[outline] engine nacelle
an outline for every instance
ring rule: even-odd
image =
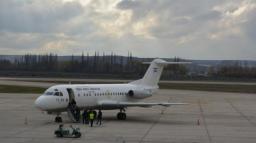
[[[152,96],[152,94],[151,93],[147,91],[135,90],[129,90],[128,92],[128,96],[133,97],[131,98],[141,99],[146,98]]]

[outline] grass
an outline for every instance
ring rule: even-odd
[[[230,92],[247,93],[256,93],[256,85],[248,85],[230,84],[213,84],[189,83],[160,83],[159,85],[161,89],[172,89],[187,90],[191,90],[208,91],[213,91],[226,92]]]
[[[228,92],[247,93],[256,93],[256,85],[249,85],[229,84],[214,84],[196,83],[159,83],[160,89],[169,89],[188,90],[208,91]],[[0,93],[43,93],[46,89],[47,88],[37,87],[26,86],[10,85],[0,85]],[[58,83],[63,83],[61,82],[55,82]],[[76,82],[72,82],[73,84]],[[101,83],[103,82],[99,82],[97,83]],[[90,82],[87,83],[90,84]]]
[[[35,87],[25,86],[9,85],[0,85],[0,93],[43,93],[46,89],[47,88]]]

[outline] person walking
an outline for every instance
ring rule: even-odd
[[[90,126],[93,127],[94,118],[95,118],[93,111],[90,111],[89,116],[90,122]]]
[[[81,112],[80,114],[80,110],[77,106],[75,110],[75,117],[77,122],[80,122]]]
[[[94,118],[95,120],[97,116],[97,112],[94,110],[93,109]]]
[[[99,110],[97,116],[97,123],[95,124],[99,125],[97,124],[101,125],[102,121],[102,114],[101,110]]]
[[[83,115],[82,113],[83,124],[86,124],[87,122],[87,114],[88,114],[87,110],[84,110]]]

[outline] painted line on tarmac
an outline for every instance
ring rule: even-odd
[[[209,131],[206,121],[203,108],[202,107],[200,99],[199,98],[198,103],[200,111],[200,114],[202,118],[205,129],[207,134],[208,140],[210,143],[212,143],[212,139],[210,134]]]
[[[142,137],[139,142],[140,143],[142,143],[146,137],[157,123],[158,123],[164,114],[167,108],[168,107],[164,107],[161,111],[159,116],[152,124],[146,132]],[[168,102],[172,99],[170,98],[169,98]]]

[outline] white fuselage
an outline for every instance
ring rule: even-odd
[[[149,97],[156,91],[156,88],[149,87],[130,84],[68,84],[64,85],[59,85],[53,86],[46,90],[44,94],[39,97],[35,102],[36,105],[39,109],[50,112],[61,112],[65,111],[72,97],[75,100],[76,104],[79,109],[91,109],[104,108],[99,106],[101,102],[135,102],[141,99]],[[149,93],[141,98],[135,98],[128,95],[128,92],[132,90],[134,91],[138,91]],[[117,109],[114,107],[106,107],[103,109]],[[72,91],[73,93],[68,92]]]

